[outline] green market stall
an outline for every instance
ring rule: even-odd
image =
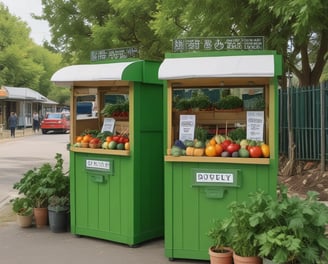
[[[83,65],[74,65],[62,68],[53,75],[51,81],[60,86],[69,86],[71,93],[70,106],[71,110],[70,153],[70,166],[71,230],[72,234],[94,237],[126,244],[131,246],[147,240],[163,236],[164,229],[163,156],[163,82],[158,80],[158,69],[160,64],[156,62],[132,59],[125,61],[116,61],[110,63]],[[120,103],[123,99],[128,105],[124,115],[104,116],[102,110],[109,104],[114,105]],[[95,141],[91,144],[91,136],[87,132],[98,131],[105,136],[107,131],[112,132],[112,136],[108,135],[101,143]],[[125,140],[123,147],[119,142],[109,147],[115,136]],[[92,107],[89,112],[88,105]]]
[[[188,53],[168,53],[159,69],[159,79],[165,80],[164,85],[164,130],[166,134],[164,138],[165,233],[165,255],[169,258],[196,259],[209,260],[208,249],[211,243],[207,234],[215,219],[223,218],[229,214],[227,205],[234,201],[242,201],[247,200],[249,193],[254,192],[260,189],[272,195],[276,194],[278,162],[278,78],[282,70],[282,63],[281,56],[272,51],[220,51],[222,52]],[[244,128],[250,141],[260,140],[266,143],[269,148],[270,152],[266,157],[235,157],[228,155],[207,156],[204,152],[196,155],[190,154],[190,149],[178,154],[172,151],[176,144],[180,144],[186,140],[195,142],[197,130],[207,131],[208,139],[221,135],[225,136],[240,127]],[[204,95],[216,100],[222,98],[227,94],[238,97],[243,100],[243,108],[238,110],[204,109],[180,109],[177,100],[193,98],[193,94]],[[254,107],[254,102],[260,96],[263,101],[263,106],[260,110]]]

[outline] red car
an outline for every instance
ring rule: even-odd
[[[70,115],[67,113],[47,113],[45,117],[41,122],[41,129],[43,134],[45,134],[50,131],[59,132],[65,133],[70,130]]]

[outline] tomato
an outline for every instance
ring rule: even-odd
[[[112,139],[112,141],[119,142],[120,136],[113,136]]]
[[[251,158],[260,158],[262,155],[262,151],[260,146],[251,146],[249,149],[249,153]]]
[[[268,158],[270,155],[270,149],[268,145],[263,143],[262,145],[261,143],[261,149],[263,157]]]
[[[216,155],[216,151],[215,146],[209,144],[205,149],[205,155],[211,157],[217,156]]]
[[[233,141],[227,139],[225,140],[221,143],[223,150],[226,150],[227,148],[232,142]]]
[[[226,151],[228,151],[231,155],[233,152],[237,152],[240,148],[240,145],[236,143],[232,143],[227,146]]]

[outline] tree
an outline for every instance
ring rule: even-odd
[[[50,77],[56,70],[62,66],[60,54],[56,54],[35,44],[29,36],[30,31],[25,22],[23,22],[18,18],[10,14],[8,10],[4,5],[0,3],[0,57],[0,85],[3,85],[17,87],[28,87],[39,92],[46,97],[53,85],[50,81]]]
[[[66,54],[66,61],[84,62],[89,61],[90,51],[96,49],[104,49],[131,46],[138,46],[142,58],[162,59],[165,52],[171,51],[171,40],[180,37],[231,36],[265,36],[266,49],[272,49],[283,55],[285,71],[291,70],[298,79],[301,86],[314,85],[318,83],[324,67],[327,61],[328,43],[328,0],[279,0],[275,1],[263,0],[208,0],[204,1],[188,0],[177,1],[173,0],[160,1],[148,0],[131,1],[127,0],[98,0],[91,3],[87,0],[42,0],[44,14],[41,18],[47,20],[50,24],[53,37],[52,42],[56,49]],[[286,86],[285,79],[282,87]]]

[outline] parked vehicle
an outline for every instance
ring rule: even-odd
[[[50,131],[66,133],[70,130],[70,117],[69,113],[65,112],[61,113],[47,113],[44,119],[42,120],[41,125],[41,129],[43,134],[45,134]]]

